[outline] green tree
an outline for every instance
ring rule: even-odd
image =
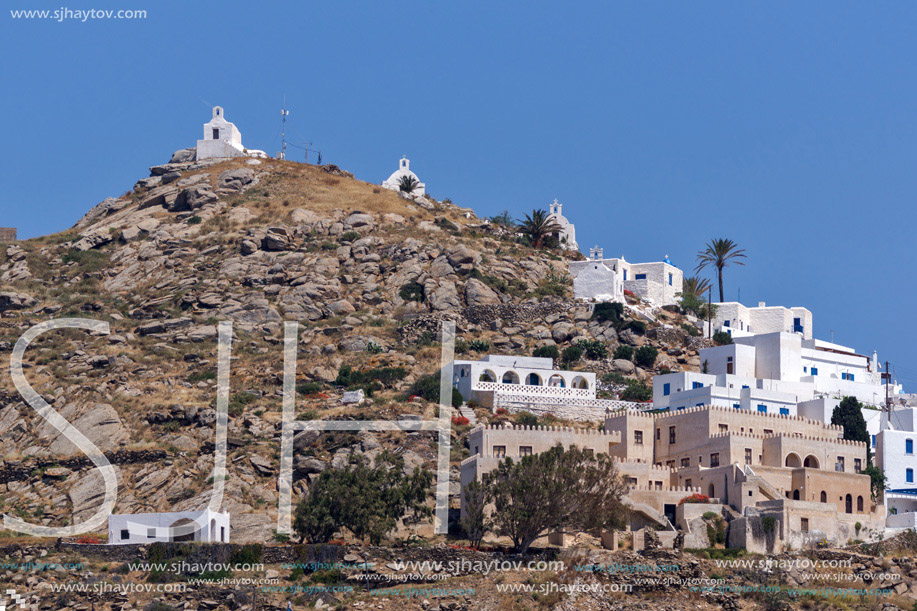
[[[733,338],[728,332],[724,331],[715,331],[712,338],[716,346],[733,344]]]
[[[418,179],[413,176],[408,175],[402,176],[399,180],[399,187],[400,191],[410,194],[414,192],[418,187],[420,183]]]
[[[870,476],[871,482],[871,495],[874,502],[878,501],[884,493],[887,485],[887,478],[882,469],[870,463],[862,472],[862,473]]]
[[[465,534],[474,549],[478,549],[482,540],[488,529],[488,522],[485,509],[489,499],[488,488],[479,480],[475,479],[467,484],[463,489],[465,515],[461,518],[460,523]]]
[[[438,403],[440,400],[440,384],[441,377],[439,373],[426,376],[421,378],[415,382],[411,389],[411,394],[419,396],[430,402],[434,402]],[[454,386],[451,391],[451,397],[452,407],[457,408],[461,406],[464,400],[461,394]]]
[[[541,247],[546,237],[552,234],[560,231],[560,227],[549,215],[544,209],[534,209],[530,215],[526,214],[524,219],[519,220],[519,228],[523,234],[528,237],[533,247],[537,248]]]
[[[654,366],[658,353],[658,349],[650,345],[645,345],[636,349],[634,353],[634,361],[636,365],[645,368],[650,368]]]
[[[499,214],[489,218],[490,222],[494,224],[505,228],[511,230],[516,228],[516,224],[509,211],[505,210]]]
[[[563,350],[562,359],[563,364],[568,366],[577,361],[582,357],[584,350],[582,346],[577,344],[569,346]]]
[[[484,485],[488,487],[494,506],[492,520],[494,533],[511,538],[517,552],[525,554],[534,541],[552,532],[579,532],[620,528],[627,511],[621,500],[627,488],[608,454],[593,454],[574,446],[566,449],[558,445],[545,452],[523,457],[517,463],[508,457],[493,471],[484,475]]]
[[[428,516],[432,511],[426,506],[433,475],[426,469],[416,468],[411,476],[405,475],[403,459],[386,451],[376,457],[375,465],[370,465],[362,456],[353,456],[351,463],[341,469],[329,469],[323,472],[313,484],[309,494],[297,505],[293,527],[302,540],[308,539],[314,543],[328,542],[336,532],[344,528],[350,530],[357,539],[368,539],[374,545],[379,545],[383,537],[395,528],[398,520],[409,511]]]
[[[848,440],[866,442],[870,441],[866,423],[862,411],[862,406],[856,398],[852,396],[847,396],[842,399],[840,403],[833,411],[831,421],[831,425],[839,425],[843,427],[844,431],[843,439]]]
[[[684,279],[681,293],[679,293],[680,299],[679,305],[685,312],[690,312],[699,317],[706,317],[707,291],[711,284],[707,278],[690,277]]]
[[[548,358],[555,359],[559,357],[559,350],[556,344],[551,344],[536,348],[533,352],[534,357]]]
[[[724,268],[733,263],[737,265],[744,265],[743,259],[747,257],[744,250],[739,248],[737,244],[729,239],[719,238],[710,240],[703,251],[698,252],[697,257],[698,263],[694,271],[699,272],[712,265],[716,270],[719,288],[719,301],[724,302],[724,295],[723,272]]]

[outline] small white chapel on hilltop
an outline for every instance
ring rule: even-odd
[[[268,158],[267,154],[263,151],[255,149],[246,149],[242,144],[241,134],[234,124],[225,119],[223,107],[215,106],[212,110],[212,120],[204,125],[203,134],[204,138],[197,141],[196,156],[197,161],[213,158],[252,157]]]

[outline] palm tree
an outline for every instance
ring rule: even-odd
[[[709,279],[692,276],[693,277],[684,278],[683,283],[682,296],[688,296],[697,299],[703,299],[711,285]]]
[[[420,185],[419,180],[413,176],[405,175],[400,178],[399,183],[399,187],[400,191],[410,194]]]
[[[747,258],[744,249],[738,248],[737,244],[729,239],[720,238],[709,240],[705,249],[697,253],[698,264],[695,269],[696,273],[710,266],[716,267],[719,286],[719,301],[724,302],[723,269],[730,264],[745,265],[740,259]]]
[[[529,237],[533,247],[538,248],[540,247],[545,237],[554,233],[559,232],[561,228],[549,215],[545,209],[534,209],[531,215],[526,214],[524,219],[519,221],[519,228],[523,234]]]

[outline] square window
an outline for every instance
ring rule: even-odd
[[[681,461],[681,467],[684,468],[690,467],[690,458],[682,458]]]
[[[130,538],[129,535],[129,530],[127,529],[122,529],[120,532],[120,539],[123,540],[127,540]]]
[[[635,274],[634,279],[637,280],[644,280],[646,279],[646,275],[645,273],[643,274]]]
[[[643,431],[639,430],[635,430],[634,433],[634,443],[637,445],[643,445]]]
[[[519,450],[520,456],[531,456],[532,454],[532,446],[520,446]]]
[[[493,453],[495,457],[505,457],[506,453],[506,449],[505,446],[500,445],[502,446],[494,446],[493,449]]]
[[[747,464],[751,464],[752,462],[752,449],[750,448],[745,448],[744,453],[744,457],[746,465]]]
[[[719,462],[719,453],[712,453],[710,456],[710,467],[718,467],[720,463]]]
[[[156,529],[154,528],[149,528],[147,531],[147,538],[150,539],[155,539],[156,537]]]
[[[811,370],[811,375],[813,376],[817,376],[818,374],[818,369],[814,367],[812,367]]]
[[[723,432],[728,432],[728,424],[720,423],[718,425],[718,432],[725,433]]]
[[[676,427],[674,426],[670,426],[669,429],[669,444],[675,444],[676,442]]]
[[[696,389],[703,388],[703,383],[694,381],[692,384],[692,389]]]
[[[764,404],[758,404],[757,407],[757,411],[763,413],[767,413],[767,406]]]
[[[809,522],[807,518],[801,518],[801,526],[800,528],[801,532],[809,532]]]
[[[782,415],[788,415],[791,413],[790,412],[788,408],[779,408],[779,413]]]

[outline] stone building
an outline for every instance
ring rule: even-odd
[[[262,151],[254,149],[246,149],[242,144],[241,134],[234,124],[225,119],[223,108],[216,105],[212,110],[212,119],[203,126],[203,139],[197,141],[196,156],[197,160],[213,158],[227,158],[248,156],[266,158],[266,154]]]
[[[590,257],[584,261],[575,261],[570,263],[570,274],[573,278],[574,298],[588,300],[624,302],[626,290],[658,307],[675,304],[679,301],[683,283],[683,272],[672,264],[667,255],[662,262],[644,263],[629,263],[624,257],[607,259],[603,257],[603,249],[596,246],[590,250]]]
[[[867,539],[884,532],[885,518],[871,500],[871,478],[861,472],[866,466],[866,443],[843,440],[843,428],[806,418],[708,405],[671,412],[623,410],[607,415],[603,433],[562,428],[478,427],[470,435],[472,456],[462,463],[462,485],[495,468],[504,457],[519,457],[542,451],[558,443],[610,453],[629,488],[625,500],[635,514],[631,521],[632,530],[650,526],[670,532],[679,527],[694,545],[703,546],[702,515],[711,510],[729,520],[729,543],[756,552],[780,552],[785,545],[801,548],[823,543],[844,544],[851,538]],[[686,512],[680,501],[694,492],[708,495],[710,503]]]
[[[421,197],[425,195],[425,185],[410,168],[410,160],[404,156],[399,161],[399,168],[389,176],[390,177],[381,183],[381,187],[401,193],[401,182],[403,178],[411,178],[417,181],[416,186],[410,195]]]
[[[0,243],[11,243],[17,241],[17,228],[4,228],[0,227]]]
[[[553,202],[549,207],[548,221],[553,221],[560,229],[552,234],[558,241],[561,247],[572,250],[579,250],[575,235],[575,227],[562,213],[562,204],[555,198]]]

